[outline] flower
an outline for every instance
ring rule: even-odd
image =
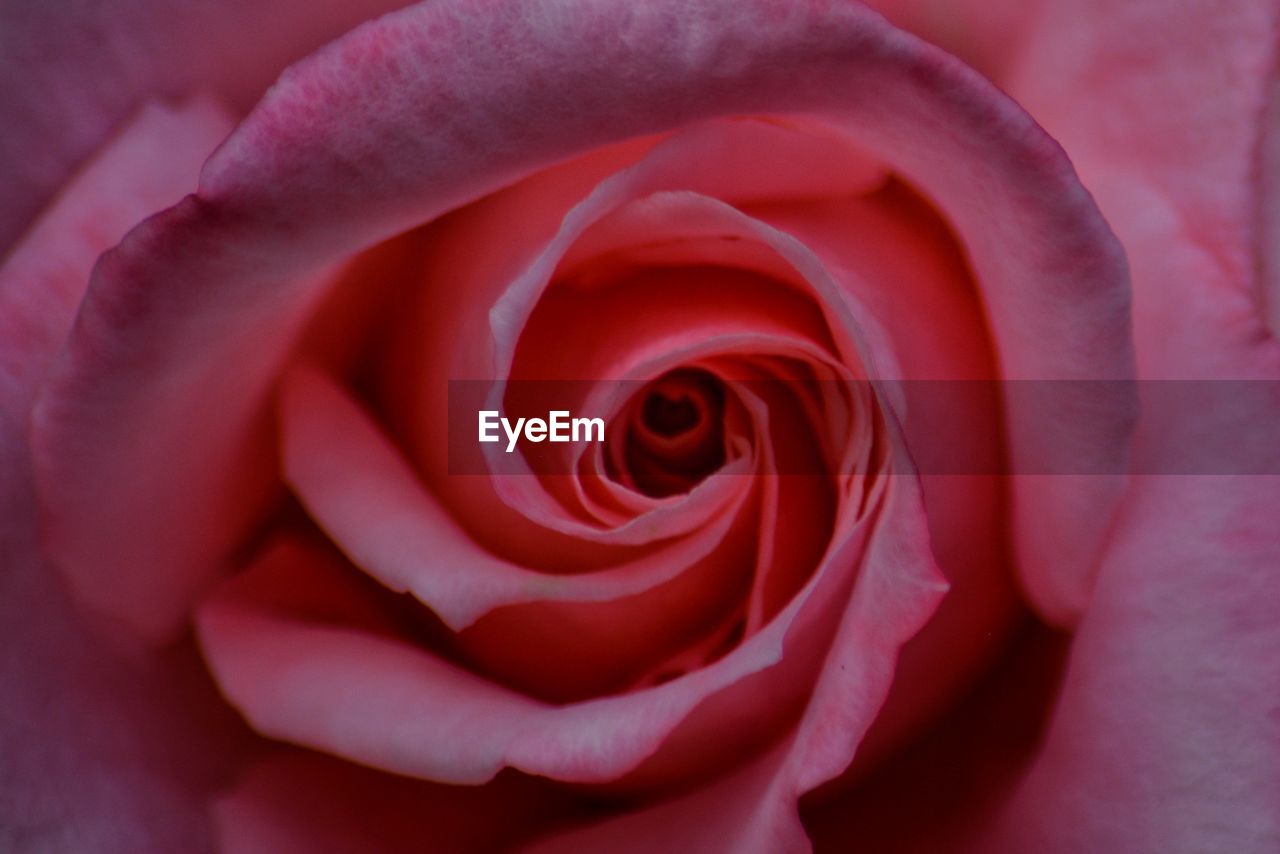
[[[152,719],[196,730],[195,772],[175,773],[174,735],[146,737],[128,759],[171,800],[157,808],[174,837],[89,830],[123,850],[186,846],[208,806],[224,850],[465,850],[532,843],[549,850],[796,850],[864,838],[884,847],[1142,849],[1151,839],[1115,821],[1117,805],[1139,804],[1161,827],[1159,849],[1262,846],[1276,835],[1262,798],[1221,799],[1187,780],[1268,792],[1254,750],[1277,743],[1259,651],[1275,638],[1257,610],[1275,584],[1276,536],[1264,528],[1275,449],[1255,436],[1276,407],[1267,279],[1251,273],[1249,170],[1270,55],[1253,39],[1272,11],[1239,12],[1215,23],[1244,46],[1230,71],[1251,85],[1215,110],[1173,112],[1142,97],[1176,72],[1201,86],[1214,53],[1188,38],[1197,4],[1153,24],[1147,3],[1130,3],[1116,31],[1101,11],[1065,22],[1057,5],[1002,18],[1016,51],[973,22],[922,3],[885,4],[884,11],[995,76],[1024,106],[965,64],[854,3],[545,1],[516,7],[460,2],[421,3],[368,22],[293,66],[242,119],[209,98],[142,110],[83,168],[5,259],[0,315],[6,326],[3,446],[16,471],[7,532],[36,586],[27,599],[57,603],[39,567],[61,571],[77,605],[44,646],[71,649],[87,629],[125,649],[73,659],[70,687],[99,659],[149,674],[123,702],[108,690],[84,707],[125,709],[125,733]],[[477,411],[597,413],[609,425],[602,443],[506,452],[473,442]],[[1134,377],[1262,382],[1219,407],[1169,410]],[[903,822],[915,785],[972,758],[973,745],[1003,754],[959,793],[923,790],[937,823]],[[1168,474],[1203,459],[1205,434],[1249,436],[1229,458],[1238,476],[1187,480]],[[1204,691],[1165,657],[1217,663],[1223,685]],[[82,149],[104,123],[51,110]],[[242,71],[251,80],[293,50],[281,41]],[[1214,751],[1189,758],[1180,742],[1194,722]],[[1177,138],[1206,162],[1191,170],[1159,140]],[[1135,703],[1144,697],[1169,705],[1143,730]],[[200,686],[202,701],[161,703],[176,684]],[[225,92],[232,67],[188,74]],[[1126,122],[1115,112],[1081,105],[1132,101],[1142,107]],[[55,169],[30,166],[20,185],[39,187]],[[74,722],[36,740],[82,739]],[[1081,805],[1080,786],[1117,800]],[[335,12],[336,33],[364,10]],[[1153,583],[1152,556],[1174,569]]]

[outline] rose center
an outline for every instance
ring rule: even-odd
[[[654,388],[646,397],[641,408],[641,424],[648,431],[659,436],[675,439],[695,428],[706,414],[700,405],[705,401],[696,398],[686,389],[677,389],[674,397],[668,388]]]
[[[687,492],[725,463],[723,414],[724,408],[724,390],[719,379],[704,369],[682,368],[665,374],[642,388],[627,409],[624,433],[619,437],[624,444],[623,453],[606,455],[616,463],[613,477],[647,495],[662,497]]]

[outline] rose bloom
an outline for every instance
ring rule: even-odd
[[[1258,0],[1102,0],[810,2],[799,0],[478,0],[77,4],[55,0],[0,9],[0,633],[0,850],[20,852],[744,851],[1273,852],[1280,850],[1280,392],[1276,75],[1280,4]],[[606,414],[604,442],[504,449],[474,442],[477,408]],[[1171,405],[1155,380],[1208,381],[1210,405]],[[464,384],[495,406],[450,407]]]

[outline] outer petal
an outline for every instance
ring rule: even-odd
[[[201,162],[230,126],[228,118],[206,104],[174,108],[150,107],[140,112],[77,176],[0,269],[0,686],[0,850],[18,852],[187,852],[204,850],[209,838],[203,798],[218,781],[222,764],[235,753],[220,726],[227,717],[204,679],[190,680],[200,669],[188,646],[177,656],[143,662],[122,660],[106,651],[85,629],[37,547],[34,488],[26,439],[28,411],[38,386],[68,328],[94,259],[141,216],[177,200],[193,183]]]
[[[1137,484],[1100,578],[1096,599],[1073,646],[1071,664],[1046,747],[985,849],[1066,852],[1086,850],[1271,852],[1280,847],[1280,674],[1275,655],[1280,639],[1274,604],[1280,600],[1280,543],[1273,523],[1280,511],[1280,477],[1201,476],[1143,477]],[[1270,414],[1272,426],[1280,419],[1280,404]]]
[[[226,550],[239,534],[231,509],[262,488],[232,458],[251,459],[252,420],[293,328],[323,285],[313,275],[328,263],[574,152],[714,114],[791,111],[818,114],[846,125],[867,150],[885,155],[935,197],[974,258],[1007,374],[1027,379],[1127,377],[1127,279],[1117,247],[1059,151],[1024,114],[976,75],[854,5],[833,2],[782,7],[772,3],[659,2],[637,7],[601,0],[480,6],[447,0],[420,5],[367,25],[289,72],[205,169],[201,195],[137,230],[98,272],[67,353],[45,396],[39,435],[48,514],[84,554],[124,556],[101,570],[125,589],[141,589],[137,575],[176,582],[147,612],[176,618],[211,571],[207,558]],[[1047,611],[1068,620],[1087,594],[1093,558],[1118,482],[1105,478],[1028,483],[1015,497],[1019,554],[1032,592]],[[1102,470],[1118,470],[1129,426],[1126,400],[1110,400],[1093,420],[1050,408],[1010,413],[1014,454],[1045,444],[1056,454],[1093,454]],[[147,518],[156,548],[94,508],[108,507],[133,519]],[[94,492],[111,482],[113,506]],[[118,495],[124,472],[130,472],[130,495]],[[132,477],[163,466],[165,478]]]
[[[192,105],[175,109],[152,106],[141,112],[63,193],[58,202],[37,223],[0,269],[0,389],[5,408],[6,432],[25,433],[27,413],[70,327],[96,258],[142,218],[179,200],[194,184],[200,165],[233,125],[227,113],[204,101]],[[105,580],[96,561],[90,559],[74,564],[69,578],[78,592],[91,591]]]
[[[1143,378],[1250,379],[1273,383],[1215,396],[1215,407],[1196,406],[1161,385],[1148,395],[1136,463],[1145,471],[1237,471],[1237,476],[1145,477],[1136,482],[1101,572],[1095,606],[1082,624],[1048,744],[990,847],[1047,850],[1193,850],[1274,851],[1280,843],[1280,675],[1274,659],[1280,640],[1273,603],[1280,600],[1280,482],[1255,473],[1278,471],[1280,347],[1260,316],[1254,257],[1255,163],[1265,103],[1273,83],[1278,5],[1273,3],[1053,3],[1041,51],[1031,51],[1019,93],[1063,139],[1130,253],[1134,273],[1136,341]]]
[[[106,5],[78,0],[40,3],[6,3],[0,9],[0,172],[5,197],[0,202],[0,254],[12,242],[73,169],[87,157],[141,104],[158,97],[184,97],[196,91],[211,91],[246,109],[286,65],[367,18],[404,4],[398,0],[323,0],[319,2],[212,2],[205,0],[177,3],[131,0]]]
[[[32,440],[47,548],[90,608],[123,620],[145,638],[168,639],[183,627],[192,601],[264,513],[277,482],[269,427],[268,393],[277,368],[301,324],[307,305],[280,298],[289,290],[278,278],[269,285],[250,280],[275,296],[250,317],[226,297],[238,288],[213,289],[208,282],[236,282],[246,259],[220,225],[201,232],[210,222],[199,200],[191,198],[142,224],[98,263],[75,326],[34,411]],[[186,267],[193,255],[205,255],[198,271]],[[285,282],[300,285],[309,280],[289,277]]]
[[[1266,323],[1273,334],[1280,334],[1280,78],[1273,75],[1267,109],[1262,119],[1264,123],[1257,167],[1259,186],[1257,234],[1259,280],[1255,289]]]
[[[1276,203],[1258,196],[1268,185],[1260,157],[1266,136],[1275,137],[1274,113],[1267,111],[1274,94],[1280,39],[1280,4],[1272,2],[1190,0],[1115,3],[1052,1],[1035,29],[1022,65],[1007,86],[1065,147],[1127,249],[1135,278],[1135,339],[1143,378],[1216,376],[1193,367],[1201,354],[1188,354],[1182,324],[1198,323],[1202,304],[1234,300],[1238,323],[1248,323],[1250,298],[1260,307],[1274,286],[1265,235],[1257,229],[1257,215]],[[1235,335],[1241,339],[1264,331],[1240,328]]]
[[[0,268],[0,399],[11,430],[23,425],[37,389],[69,329],[97,258],[140,220],[175,203],[193,187],[202,162],[234,126],[231,117],[213,103],[198,101],[174,108],[151,104],[130,119],[117,136],[63,189],[59,199],[5,257]]]
[[[995,81],[1000,82],[1021,57],[1025,48],[1025,35],[1033,23],[1043,0],[868,0],[868,5],[884,14],[894,24],[939,46],[968,63]]]

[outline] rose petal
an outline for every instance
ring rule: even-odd
[[[114,656],[86,628],[37,544],[34,487],[26,439],[29,405],[71,322],[94,259],[140,217],[179,198],[194,182],[200,163],[231,127],[225,114],[206,102],[174,107],[151,106],[139,112],[81,172],[6,259],[0,273],[0,543],[0,682],[5,686],[0,706],[0,797],[4,802],[0,846],[31,851],[90,849],[115,854],[144,850],[194,850],[208,843],[203,802],[237,753],[237,731],[227,728],[205,678],[188,645],[176,655],[143,662]]]
[[[1087,3],[1049,2],[1031,34],[1024,61],[1007,85],[1064,145],[1129,251],[1135,279],[1135,333],[1144,376],[1173,376],[1166,361],[1185,351],[1179,335],[1169,335],[1168,315],[1198,316],[1169,291],[1170,280],[1199,279],[1205,289],[1244,291],[1262,304],[1262,282],[1254,263],[1261,245],[1255,218],[1262,208],[1259,160],[1274,80],[1280,10],[1268,3],[1179,0],[1175,3],[1130,2],[1121,9],[1092,0]]]
[[[916,733],[922,721],[945,707],[1006,642],[1011,623],[1021,613],[1009,560],[1003,546],[1005,525],[1001,499],[1007,481],[995,476],[941,474],[947,471],[997,471],[1002,452],[997,383],[976,382],[996,375],[973,283],[967,280],[965,265],[946,230],[925,205],[902,187],[888,187],[876,196],[802,205],[753,206],[751,213],[799,239],[819,256],[843,288],[851,289],[885,327],[906,382],[901,385],[905,401],[901,425],[909,455],[919,469],[934,553],[952,589],[926,628],[909,642],[899,663],[891,701],[856,755],[859,774]],[[946,323],[921,323],[918,307],[927,306]]]
[[[868,0],[867,4],[883,14],[895,25],[920,36],[962,59],[1000,84],[1016,66],[1026,48],[1026,34],[1033,24],[1041,4],[1014,0]]]
[[[310,512],[351,559],[392,590],[410,593],[460,634],[457,647],[475,661],[546,697],[597,695],[656,656],[687,640],[687,635],[726,609],[748,583],[754,530],[760,523],[747,478],[729,476],[719,479],[733,492],[690,497],[689,515],[712,511],[695,531],[660,541],[607,568],[585,573],[558,574],[525,568],[498,557],[473,542],[416,481],[416,476],[388,442],[342,391],[320,376],[296,370],[285,383],[282,423],[286,476]]]
[[[225,705],[214,691],[190,643],[146,662],[113,654],[86,626],[51,571],[21,534],[0,530],[5,569],[0,586],[0,676],[5,689],[0,704],[0,798],[4,801],[0,845],[9,852],[91,851],[112,854],[203,850],[209,843],[207,799],[224,785],[235,764],[244,758],[244,725],[228,717]],[[30,520],[0,495],[6,527]],[[7,491],[16,468],[4,459]]]
[[[614,818],[552,834],[528,848],[530,854],[569,854],[573,852],[605,850],[619,854],[643,854],[654,851],[679,851],[694,854],[715,854],[722,851],[800,854],[811,850],[798,817],[786,802],[771,795],[771,786],[786,756],[786,743],[749,762],[746,766],[688,794]]]
[[[649,154],[662,162],[653,165],[658,171],[680,174],[674,184],[684,190],[711,196],[738,205],[790,200],[859,195],[875,189],[888,177],[885,166],[861,151],[848,138],[819,123],[793,119],[741,117],[704,123],[675,132]]]
[[[1259,265],[1257,294],[1265,322],[1273,335],[1280,335],[1280,86],[1273,82],[1263,126],[1258,167],[1261,199],[1257,227]]]
[[[67,333],[97,257],[113,245],[139,220],[178,201],[194,185],[201,164],[233,126],[230,116],[210,101],[198,100],[175,108],[151,104],[134,116],[61,193],[59,198],[5,258],[0,271],[0,397],[14,426],[24,422],[38,385]]]
[[[233,241],[200,230],[209,223],[207,211],[196,197],[142,223],[97,264],[76,323],[34,409],[32,442],[47,548],[90,607],[123,621],[134,632],[153,641],[172,637],[187,619],[192,602],[269,506],[277,486],[268,419],[269,388],[309,306],[284,295],[318,291],[317,276],[288,275],[267,285],[256,279],[236,280],[245,259]],[[239,304],[223,302],[234,288],[214,288],[230,282],[275,293],[248,324]],[[209,253],[197,272],[185,267],[201,251]]]
[[[709,762],[724,762],[723,748],[740,750],[767,731],[803,697],[858,571],[858,587],[879,596],[881,583],[903,592],[882,615],[881,629],[904,640],[918,627],[895,608],[932,610],[940,590],[932,564],[917,566],[892,553],[860,569],[858,557],[870,525],[863,523],[840,533],[836,543],[805,587],[769,625],[715,663],[663,685],[598,700],[553,707],[512,692],[394,636],[349,628],[273,591],[323,586],[345,602],[368,597],[333,560],[289,542],[267,553],[252,570],[233,579],[201,607],[197,625],[206,656],[224,693],[264,735],[319,748],[384,769],[446,782],[478,784],[507,766],[572,782],[606,782],[640,769],[646,778],[683,776]],[[922,519],[898,514],[900,524],[914,525]],[[297,579],[310,574],[317,580],[301,587]],[[721,739],[706,739],[707,730],[719,731]]]
[[[1280,843],[1275,811],[1280,734],[1274,654],[1277,547],[1273,521],[1280,509],[1276,479],[1255,473],[1279,471],[1274,431],[1280,412],[1272,387],[1231,387],[1224,379],[1280,380],[1280,349],[1259,312],[1254,264],[1255,155],[1274,72],[1276,9],[1273,4],[1187,2],[1172,4],[1131,3],[1103,14],[1091,4],[1049,4],[1039,44],[1016,87],[1048,125],[1061,134],[1129,252],[1134,271],[1136,343],[1143,378],[1201,379],[1212,392],[1210,407],[1177,384],[1144,387],[1144,420],[1135,463],[1139,471],[1237,472],[1235,477],[1152,476],[1136,479],[1099,578],[1099,596],[1079,632],[1055,721],[1044,751],[991,845],[1037,845],[1046,851],[1142,847],[1265,852]],[[1155,93],[1176,92],[1198,106],[1190,111]]]
[[[4,323],[2,356],[8,381],[3,387],[5,401],[16,403],[22,416],[35,396],[35,383],[43,380],[68,329],[87,283],[94,260],[142,217],[179,199],[194,184],[200,164],[232,126],[228,115],[205,101],[190,106],[176,109],[153,107],[141,113],[63,194],[14,252],[0,274],[0,323]],[[56,542],[51,550],[78,597],[95,610],[112,611],[121,592],[103,572],[100,552],[75,555],[76,542],[58,541],[61,530],[54,519],[45,534]],[[71,462],[70,458],[57,460],[57,465]],[[78,471],[70,480],[84,476]]]
[[[590,849],[772,852],[809,850],[809,842],[796,810],[799,795],[841,772],[878,712],[893,678],[893,663],[899,648],[931,615],[945,589],[929,553],[927,537],[922,537],[924,518],[913,483],[907,478],[894,478],[889,490],[889,504],[871,540],[863,571],[843,617],[840,632],[823,666],[823,673],[798,728],[779,745],[736,772],[688,794],[581,829],[554,836],[536,851],[565,851]]]
[[[1158,849],[1265,852],[1280,846],[1280,800],[1280,677],[1273,653],[1280,641],[1273,603],[1280,600],[1280,549],[1273,523],[1280,510],[1280,477],[1151,476],[1138,479],[1099,578],[1098,595],[1073,644],[1071,662],[1046,745],[992,839],[1011,848],[1049,851]]]
[[[142,0],[104,6],[58,0],[36,4],[5,4],[0,10],[0,53],[8,70],[0,78],[0,112],[7,130],[0,138],[0,185],[6,188],[0,208],[0,254],[11,243],[68,176],[117,130],[137,108],[155,98],[184,97],[196,91],[213,92],[246,110],[283,67],[363,20],[404,4],[395,0],[326,0],[302,3],[263,3],[175,4]]]
[[[349,854],[359,851],[389,854],[421,852],[425,844],[437,852],[508,850],[515,842],[574,811],[573,798],[525,776],[505,775],[484,787],[445,786],[400,778],[329,758],[298,752],[271,757],[256,764],[233,792],[218,801],[215,810],[220,852],[227,854]]]

